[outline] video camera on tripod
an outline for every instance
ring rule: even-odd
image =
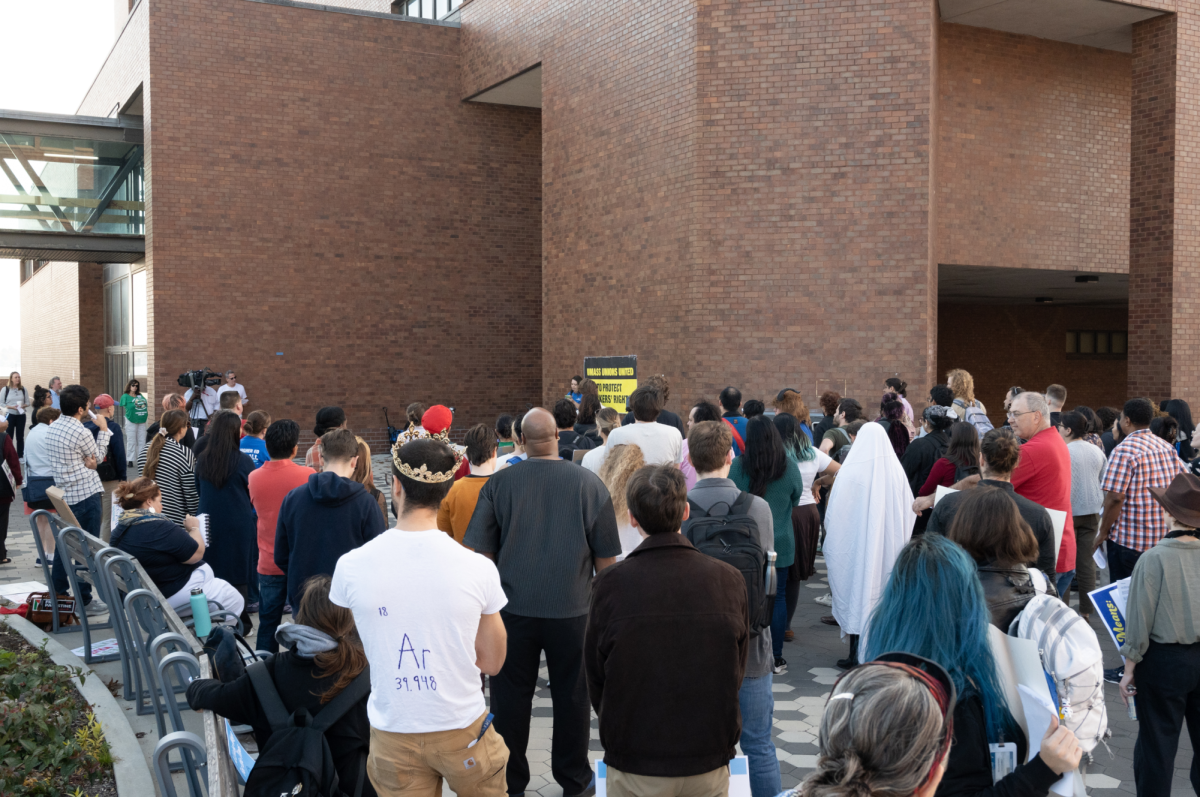
[[[186,372],[178,377],[178,384],[183,387],[191,389],[201,386],[201,390],[205,387],[216,387],[223,382],[223,375],[206,368]]]

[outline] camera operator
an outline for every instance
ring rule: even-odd
[[[184,398],[189,416],[198,432],[198,436],[202,436],[211,416],[219,410],[219,400],[217,392],[209,383],[211,372],[203,371],[192,374],[203,374],[200,379],[193,381],[202,387],[198,390],[194,387],[188,389],[184,394]]]

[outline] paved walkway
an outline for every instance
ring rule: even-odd
[[[775,739],[785,788],[800,782],[814,768],[818,752],[816,740],[820,717],[830,687],[839,673],[834,663],[846,653],[838,628],[820,624],[820,617],[830,611],[813,600],[828,591],[823,560],[818,560],[818,575],[803,587],[793,626],[797,640],[785,644],[784,656],[790,664],[787,674],[775,677]],[[1137,725],[1129,720],[1115,685],[1105,684],[1109,723],[1113,736],[1109,743],[1112,753],[1098,747],[1088,777],[1089,790],[1096,795],[1134,794],[1132,757]],[[543,667],[534,703],[529,755],[532,778],[529,789],[544,797],[561,797],[561,790],[550,775],[551,699]],[[27,518],[23,516],[20,502],[11,507],[8,546],[12,564],[0,567],[0,584],[27,581],[43,581],[41,568],[35,565],[36,552]],[[1193,795],[1187,776],[1193,754],[1186,732],[1180,742],[1173,796]],[[146,731],[142,746],[149,755],[157,739],[153,717],[137,717],[131,709],[127,714],[136,731]],[[1097,621],[1091,622],[1105,648],[1105,667],[1119,666],[1119,655]],[[375,457],[376,484],[390,496],[390,489],[385,478],[387,457]],[[592,759],[602,758],[597,721],[593,715],[591,750]],[[121,677],[118,662],[94,667],[103,678]],[[186,711],[184,721],[199,728],[198,716]],[[68,634],[67,647],[81,646]],[[1107,583],[1106,570],[1098,580]]]

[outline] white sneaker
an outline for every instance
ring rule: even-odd
[[[102,601],[98,598],[93,598],[91,602],[83,607],[88,617],[103,615],[109,613],[109,607]],[[78,614],[78,608],[75,613]]]
[[[827,593],[815,599],[815,602],[825,606],[832,607],[832,597],[831,593]]]

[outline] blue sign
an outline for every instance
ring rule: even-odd
[[[254,766],[255,761],[242,745],[233,731],[229,719],[224,719],[229,755],[238,773],[241,785],[245,785]]]

